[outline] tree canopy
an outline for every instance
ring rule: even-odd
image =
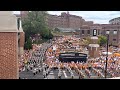
[[[99,36],[98,38],[98,42],[100,45],[101,46],[105,45],[107,42],[107,37],[103,36]]]
[[[25,41],[26,43],[24,44],[29,44],[27,43],[28,41],[28,40],[33,38],[34,36],[34,39],[36,35],[39,36],[40,34],[41,39],[51,39],[53,36],[50,29],[48,27],[46,23],[47,12],[45,11],[32,11],[28,13],[27,17],[22,20],[22,23],[23,29],[25,33]],[[24,45],[26,46],[28,45]],[[26,50],[26,47],[25,48]]]

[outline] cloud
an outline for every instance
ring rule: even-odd
[[[84,20],[85,19],[87,21],[94,21],[94,23],[107,24],[110,22],[108,21],[112,19],[120,16],[120,11],[69,11],[69,13],[75,15],[82,16]],[[48,11],[48,13],[53,14],[60,15],[61,13],[62,12],[66,12],[68,11]]]

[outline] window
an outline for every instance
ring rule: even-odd
[[[114,30],[113,34],[117,34],[117,30]]]
[[[109,34],[111,32],[108,30],[107,29],[106,34]]]
[[[20,35],[19,31],[18,34],[19,35]]]
[[[98,34],[99,36],[100,32],[98,29]]]
[[[93,31],[93,36],[96,36],[97,34],[97,30],[95,28]]]
[[[82,34],[84,34],[84,30],[82,30]]]
[[[87,30],[87,33],[90,34],[90,30]]]
[[[20,39],[18,39],[18,47],[20,47]]]
[[[113,41],[116,41],[116,39],[113,39]]]
[[[20,18],[17,19],[17,25],[19,31],[20,23]]]

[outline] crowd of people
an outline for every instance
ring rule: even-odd
[[[38,45],[34,44],[33,47],[33,49],[31,50],[26,51],[25,50],[24,55],[22,55],[19,61],[19,71],[21,72],[27,70],[28,71],[32,71],[33,73],[33,75],[35,75],[39,72],[43,70],[44,63],[43,63],[45,59],[45,53],[47,49],[47,48],[51,46],[51,43],[45,43]]]
[[[24,54],[19,57],[19,71],[24,71],[24,66],[28,61],[31,57],[32,55],[32,50],[24,50]]]
[[[91,69],[93,73],[94,72],[97,76],[102,77],[104,78],[105,76],[104,77],[105,70],[106,60],[106,56],[104,55],[99,56],[101,57],[95,58],[89,59],[89,57],[86,63],[84,62],[79,62],[75,63],[73,62],[63,63],[58,60],[59,54],[62,52],[66,52],[64,51],[70,48],[74,48],[72,47],[76,48],[74,49],[79,48],[79,50],[85,50],[84,46],[83,48],[77,44],[76,43],[80,42],[80,39],[73,37],[69,37],[65,36],[67,37],[59,38],[53,45],[53,46],[48,49],[46,53],[46,64],[47,64],[51,67],[60,67],[62,69],[68,66],[69,67],[72,69],[76,69],[76,68],[80,70],[85,70],[86,75],[90,77],[91,76],[90,72],[91,73],[90,69]],[[116,77],[120,76],[120,67],[119,69],[120,65],[119,63],[120,61],[120,57],[118,56],[116,56],[113,54],[109,56],[108,59],[107,75],[109,75],[109,77]],[[72,42],[70,43],[69,43],[67,42]],[[99,51],[102,52],[102,51],[103,50]],[[119,50],[118,47],[117,49]],[[113,52],[114,54],[114,49]],[[75,43],[71,43],[73,42]],[[99,70],[100,69],[102,70]]]
[[[76,51],[85,52],[83,51],[87,48],[80,44],[81,43],[82,43],[81,39],[74,37],[64,36],[57,39],[57,40],[51,43],[44,43],[40,45],[33,45],[33,50],[25,51],[24,55],[21,56],[20,65],[20,71],[23,71],[25,67],[27,71],[32,71],[33,73],[33,75],[35,75],[40,72],[42,71],[43,73],[44,79],[48,75],[51,69],[52,68],[56,69],[57,68],[59,70],[58,77],[61,78],[62,70],[66,68],[70,73],[72,78],[74,76],[72,70],[75,70],[77,74],[78,73],[80,78],[85,78],[87,76],[89,78],[93,77],[91,73],[93,73],[99,77],[102,78],[106,77],[105,76],[105,72],[106,56],[101,54],[100,57],[96,58],[88,58],[87,62],[79,62],[75,63],[73,60],[73,62],[69,62],[65,63],[59,61],[59,54],[63,52],[69,51],[71,49]],[[107,75],[109,75],[109,77],[119,77],[120,75],[120,56],[117,56],[113,54],[111,55],[109,55],[108,60]],[[119,52],[119,48],[115,48],[115,51],[114,49],[111,51],[112,53]],[[100,54],[102,51],[104,50],[100,50]],[[83,69],[85,73],[82,72]]]

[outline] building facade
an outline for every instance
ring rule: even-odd
[[[64,28],[69,28],[78,29],[83,25],[93,25],[93,21],[86,21],[80,16],[72,15],[68,13],[70,12],[65,13],[64,11],[63,13],[60,13],[62,14],[58,16],[56,15],[51,15],[49,14],[47,18],[47,23],[49,27],[53,29],[57,27]]]
[[[93,30],[97,30],[96,34],[97,32],[97,35],[101,35],[101,31],[102,27],[101,28],[100,24],[94,24],[92,25],[84,25],[81,27],[80,28],[80,37],[84,38],[85,37],[93,36]]]
[[[46,20],[46,22],[49,27],[49,28],[53,29],[58,27],[61,28],[72,28],[78,30],[80,30],[80,37],[83,38],[87,37],[88,36],[92,36],[93,34],[93,30],[96,30],[97,36],[102,35],[106,36],[106,31],[110,31],[109,40],[109,44],[112,45],[119,45],[120,43],[120,17],[112,19],[109,22],[109,24],[94,24],[94,22],[92,21],[86,21],[80,16],[72,15],[68,13],[70,12],[65,13],[67,12],[62,12],[64,13],[60,13],[62,14],[58,16],[59,15],[52,15],[48,14]],[[25,12],[26,11],[21,11],[21,15],[26,16],[28,12],[27,11]]]
[[[120,25],[108,24],[102,24],[102,28],[101,32],[102,30],[102,35],[104,35],[105,36],[107,31],[109,31],[109,44],[112,45],[118,46],[120,43]]]
[[[70,12],[65,13],[67,12],[62,12],[61,15],[57,16],[59,15],[54,15],[48,14],[46,18],[46,22],[49,28],[53,29],[58,27],[63,28],[69,28],[78,29],[83,25],[93,25],[93,21],[86,21],[80,16],[72,15],[68,13]],[[28,12],[29,11],[22,11],[20,12],[21,14],[20,13],[21,18],[25,18],[27,16]]]
[[[120,43],[120,25],[108,24],[94,24],[96,25],[88,26],[81,27],[80,33],[80,37],[83,38],[90,36],[93,36],[93,30],[96,30],[97,36],[102,35],[107,37],[106,34],[107,31],[109,31],[109,45],[113,45],[118,46]]]
[[[19,38],[19,34],[18,36],[19,32],[17,23],[17,19],[16,16],[12,14],[12,11],[0,11],[0,21],[1,19],[0,24],[0,79],[19,79],[19,74],[18,59],[19,46],[23,47],[25,45],[21,44],[23,45],[19,45],[18,41],[21,41],[21,43],[24,43],[24,38]],[[22,30],[21,33],[23,33]]]
[[[109,19],[109,24],[119,24],[120,26],[120,17],[116,17],[118,18],[114,18],[110,20]]]

